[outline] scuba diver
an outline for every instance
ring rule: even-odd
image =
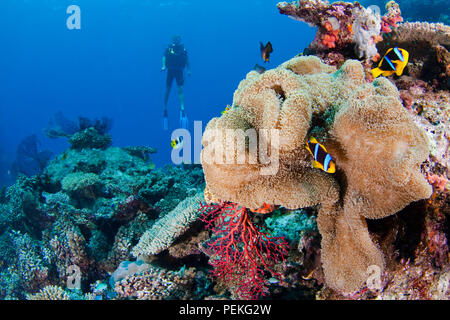
[[[181,38],[178,34],[172,37],[172,42],[165,50],[162,60],[162,67],[161,71],[167,70],[166,87],[164,98],[164,123],[163,121],[164,130],[168,130],[168,124],[167,103],[173,81],[175,78],[178,88],[178,95],[180,103],[180,126],[186,129],[188,121],[184,109],[184,101],[183,86],[184,80],[183,71],[185,67],[187,70],[187,74],[190,75],[190,67],[187,52],[184,46],[181,42]]]

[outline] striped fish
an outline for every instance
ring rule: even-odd
[[[312,163],[314,168],[318,168],[324,171],[329,173],[333,173],[336,171],[335,164],[332,157],[328,154],[326,148],[322,145],[312,136],[308,141],[306,145],[306,149],[310,152],[314,159]]]
[[[386,77],[395,74],[399,77],[401,75],[408,62],[409,57],[409,53],[405,50],[401,48],[395,47],[396,48],[391,48],[387,50],[385,55],[382,59],[377,67],[371,70],[373,77],[376,78],[381,75]]]

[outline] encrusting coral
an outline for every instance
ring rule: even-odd
[[[366,83],[363,67],[358,61],[349,60],[338,70],[324,64],[316,57],[296,57],[260,75],[252,70],[240,84],[234,95],[233,106],[227,113],[210,121],[206,127],[202,141],[204,147],[201,158],[205,176],[207,192],[211,198],[234,202],[249,208],[257,208],[265,203],[283,206],[290,209],[319,205],[318,227],[322,237],[322,260],[326,281],[329,286],[342,292],[353,292],[359,289],[368,278],[368,267],[377,266],[382,273],[384,267],[384,257],[370,237],[365,218],[377,219],[392,215],[414,201],[430,197],[432,190],[425,177],[420,171],[420,164],[428,158],[429,142],[425,132],[414,123],[411,116],[402,106],[397,89],[385,78],[376,79],[373,83]],[[337,171],[334,176],[311,166],[311,158],[304,144],[312,134],[325,146],[336,162]],[[255,156],[251,144],[252,138],[249,129],[256,129],[256,139],[262,140],[269,151],[270,160]],[[240,130],[250,137],[244,146],[225,136]],[[242,155],[240,151],[244,153],[246,161],[240,162]],[[275,132],[268,136],[267,129]]]

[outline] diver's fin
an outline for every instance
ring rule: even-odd
[[[376,78],[382,74],[384,72],[379,68],[378,67],[371,70],[371,72],[373,77]]]
[[[184,110],[181,110],[180,113],[180,127],[184,129],[187,129],[188,125],[188,120],[186,115],[185,114]]]
[[[163,129],[166,131],[168,131],[169,124],[168,121],[168,117],[167,110],[164,110],[163,121]]]

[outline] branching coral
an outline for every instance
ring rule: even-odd
[[[175,271],[169,271],[151,266],[149,266],[148,270],[140,274],[131,275],[116,283],[115,286],[115,290],[119,297],[124,298],[136,298],[140,300],[182,299],[190,298],[192,288],[194,284],[195,273],[193,269]]]
[[[351,292],[359,289],[368,278],[368,266],[376,266],[382,271],[384,267],[383,255],[372,241],[367,230],[365,218],[376,219],[392,215],[413,201],[430,197],[432,188],[420,172],[419,165],[428,157],[429,143],[425,132],[415,125],[411,117],[401,104],[397,90],[386,78],[380,78],[371,83],[366,83],[362,65],[358,61],[349,60],[337,71],[321,62],[317,57],[297,57],[286,62],[277,68],[263,73],[250,72],[240,84],[234,95],[233,108],[222,117],[212,119],[206,127],[202,142],[204,146],[201,156],[209,197],[233,202],[245,207],[256,208],[265,203],[280,205],[292,209],[319,205],[318,227],[322,237],[322,259],[327,285],[344,292]],[[336,161],[337,173],[333,176],[311,166],[311,158],[304,146],[306,139],[311,135],[319,138]],[[257,133],[256,140],[262,140],[273,156],[269,162],[252,154],[251,140],[247,139],[242,150],[242,144],[226,138],[229,131],[254,129]],[[274,166],[278,169],[269,174],[261,174],[261,169]],[[269,137],[263,132],[272,129],[277,133]],[[238,162],[239,156],[243,152],[247,162]],[[220,150],[226,150],[227,158],[222,154]]]
[[[211,253],[210,264],[214,267],[213,274],[227,283],[234,283],[237,287],[236,293],[239,297],[250,299],[263,295],[266,283],[265,272],[270,272],[272,276],[277,277],[281,280],[281,275],[274,270],[274,265],[279,261],[284,261],[288,249],[287,244],[282,237],[272,237],[268,232],[264,232],[260,226],[252,222],[251,217],[246,208],[233,203],[222,203],[209,205],[203,204],[200,210],[203,215],[199,218],[207,223],[207,228],[213,229],[213,237],[207,245]]]
[[[49,285],[40,290],[38,293],[34,294],[28,294],[27,296],[27,300],[70,300],[69,296],[67,294],[61,287],[52,285]]]

